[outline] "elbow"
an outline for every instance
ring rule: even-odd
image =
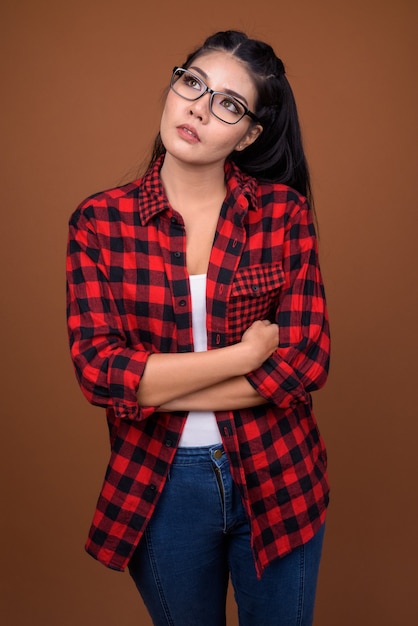
[[[85,363],[81,366],[77,357],[74,361],[75,372],[78,383],[83,394],[89,403],[95,406],[99,406],[105,408],[109,407],[109,390],[107,385],[105,386],[101,385],[97,375],[97,371],[85,364]]]
[[[108,389],[101,386],[83,377],[79,380],[79,384],[82,392],[85,397],[90,404],[104,408],[108,408],[110,404],[109,399],[109,394]]]
[[[329,371],[329,365],[330,363],[329,354],[323,356],[325,357],[319,362],[316,362],[314,366],[311,370],[309,374],[309,381],[305,388],[309,393],[315,391],[319,390],[324,387],[328,379]]]

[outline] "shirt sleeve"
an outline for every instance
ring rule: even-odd
[[[132,419],[142,419],[155,412],[155,407],[139,407],[136,395],[141,377],[150,353],[141,346],[129,347],[109,279],[109,269],[103,259],[103,251],[100,246],[95,226],[95,220],[87,217],[79,207],[70,220],[66,267],[67,275],[67,320],[71,355],[80,387],[86,397],[92,404],[114,410],[117,417]]]
[[[265,361],[261,367],[247,375],[248,380],[261,396],[270,402],[284,409],[298,402],[310,403],[310,392],[322,387],[326,381],[329,367],[330,345],[329,323],[324,288],[319,266],[317,241],[311,211],[305,201],[301,204],[294,204],[289,219],[283,247],[283,268],[285,276],[275,320],[279,326],[279,346],[271,358]]]

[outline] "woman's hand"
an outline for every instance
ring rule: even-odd
[[[248,359],[248,369],[246,373],[261,366],[264,361],[272,355],[279,345],[279,329],[278,325],[267,320],[257,320],[245,331],[242,337],[240,346],[245,349],[245,359]]]

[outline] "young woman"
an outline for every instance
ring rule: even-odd
[[[86,199],[71,218],[68,255],[68,323],[72,355],[80,386],[91,403],[106,407],[112,453],[86,547],[89,553],[110,568],[130,571],[156,626],[224,626],[226,590],[231,576],[241,626],[291,626],[311,624],[328,495],[325,449],[313,415],[310,393],[325,384],[329,355],[328,323],[314,230],[308,170],[302,144],[295,102],[281,62],[270,47],[237,31],[215,33],[173,72],[150,167],[140,180]]]

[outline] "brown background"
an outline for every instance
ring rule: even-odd
[[[315,626],[401,626],[417,622],[417,404],[416,155],[416,28],[416,0],[304,0],[140,2],[136,0],[3,0],[1,4],[2,125],[1,176],[1,352],[2,622],[6,626],[148,626],[150,622],[128,576],[107,570],[84,553],[83,546],[109,453],[103,412],[88,405],[76,384],[68,354],[65,321],[64,259],[69,215],[85,196],[134,177],[157,129],[162,91],[174,66],[211,31],[233,27],[269,41],[285,61],[298,102],[314,180],[321,235],[321,260],[327,288],[334,343],[330,384],[315,397],[317,416],[329,449],[332,499],[317,605]],[[229,602],[230,626],[237,625],[233,604]]]

